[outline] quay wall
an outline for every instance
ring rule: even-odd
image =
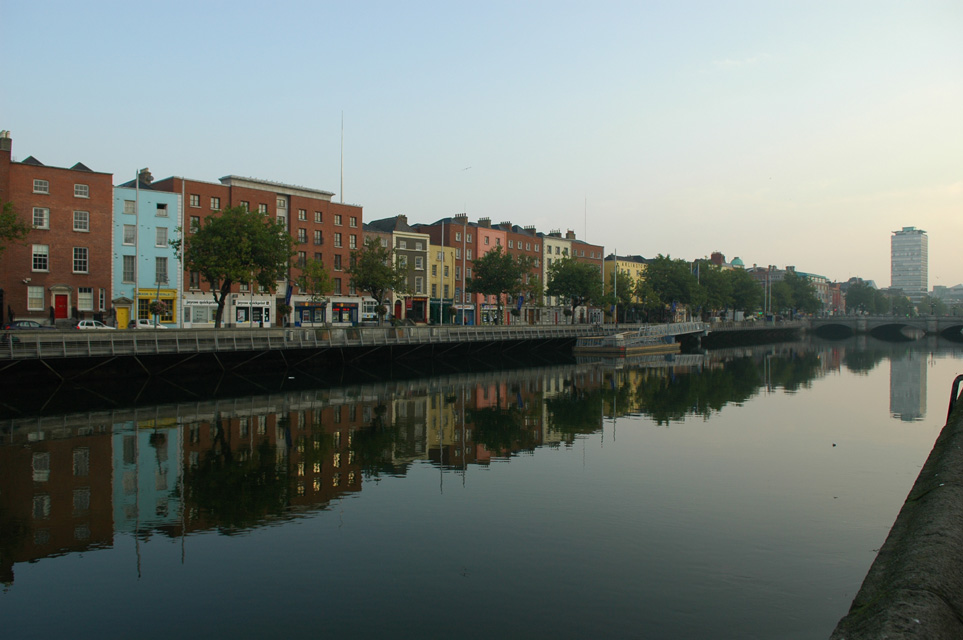
[[[925,638],[931,640],[963,638],[963,402],[955,402],[962,377],[954,383],[950,411],[945,425],[852,604],[850,612],[839,622],[830,640],[852,640]]]

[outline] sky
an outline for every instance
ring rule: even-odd
[[[365,221],[405,214],[410,222],[431,222],[456,213],[550,230],[570,231],[612,253],[697,259],[716,251],[749,264],[789,266],[838,281],[857,276],[889,286],[890,233],[909,225],[928,231],[930,286],[963,284],[963,9],[960,1],[874,1],[537,2],[511,1],[377,2],[173,0],[161,3],[0,0],[0,128],[12,131],[14,159],[34,156],[47,165],[68,167],[79,161],[124,183],[146,166],[157,179],[173,175],[214,182],[232,174],[332,191],[336,200],[363,206]]]

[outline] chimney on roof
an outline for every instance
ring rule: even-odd
[[[720,266],[725,263],[725,256],[721,252],[715,251],[710,256],[710,260],[714,265]]]
[[[550,237],[561,238],[561,231],[558,229],[551,229],[548,235],[549,235]]]
[[[533,225],[529,225],[531,226],[525,226],[524,229],[525,231],[529,231],[533,233],[536,231],[536,227]]]
[[[9,152],[12,150],[12,140],[9,130],[2,130],[0,133],[0,151],[4,151]]]
[[[149,185],[153,182],[153,178],[151,173],[148,168],[143,168],[145,169],[141,169],[138,175],[138,181],[143,184]]]
[[[488,217],[482,217],[484,218],[479,218],[478,223],[478,225],[482,227],[489,228],[491,227],[491,219]]]
[[[407,226],[408,224],[407,220],[407,216],[404,214],[399,214],[397,217],[397,221],[402,225]]]
[[[508,228],[510,230],[512,226],[512,223],[509,221],[504,221],[500,223],[500,226],[504,226]]]
[[[454,222],[460,224],[467,224],[468,217],[466,213],[461,213],[453,216]]]
[[[572,240],[576,239],[576,235],[574,231],[570,229],[568,229],[565,236],[567,240],[568,239]]]

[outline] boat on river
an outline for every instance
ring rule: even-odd
[[[669,335],[658,336],[642,335],[638,332],[623,332],[602,336],[579,337],[573,352],[577,355],[613,356],[624,357],[642,355],[671,354],[680,352],[680,344],[675,340],[675,336]]]

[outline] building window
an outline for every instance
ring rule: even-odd
[[[299,228],[297,231],[297,241],[300,243],[307,243],[307,230],[304,228]]]
[[[100,287],[99,292],[99,311],[105,311],[107,307],[106,306],[106,289]]]
[[[305,209],[299,209],[298,212],[298,220],[301,221],[305,221],[307,220],[306,211]]]
[[[32,271],[49,271],[49,245],[32,245]]]
[[[450,293],[449,284],[444,284],[443,287],[443,294],[445,298],[448,298]]]
[[[191,233],[196,233],[200,228],[200,216],[190,216],[189,221],[189,229]]]
[[[135,279],[135,271],[136,257],[132,255],[124,255],[123,257],[122,278],[124,283],[132,283]]]
[[[322,212],[320,211],[315,211],[314,214],[314,221],[317,223],[322,223]]]
[[[340,278],[334,278],[334,293],[338,295],[342,294],[342,279]]]
[[[133,225],[123,225],[123,245],[134,245],[136,236],[136,227]]]
[[[156,217],[168,217],[168,207],[166,203],[158,203],[156,206]]]
[[[89,198],[89,189],[88,185],[82,184],[74,184],[74,196],[81,198]]]
[[[314,260],[320,263],[323,259],[323,254],[319,252],[315,252],[317,253],[314,253]]]
[[[501,238],[496,238],[496,244],[497,246],[501,246]]]
[[[73,211],[73,230],[80,232],[89,232],[89,212],[85,211]]]
[[[352,216],[351,218],[350,216],[350,226],[354,228],[358,227],[357,222],[357,218]]]
[[[485,245],[489,245],[490,241],[490,237],[489,236],[485,236],[484,239],[484,243]]]
[[[339,248],[342,247],[342,237],[341,233],[335,233],[334,236],[334,246]]]
[[[258,212],[264,214],[268,213],[267,206],[267,205],[262,203],[258,205]]]
[[[470,249],[466,249],[466,259],[468,260],[472,260],[472,250]]]
[[[191,271],[189,274],[189,289],[200,289],[200,276],[199,272],[195,271]]]
[[[298,267],[303,269],[307,263],[307,255],[305,251],[297,251],[297,263]]]
[[[323,245],[323,236],[321,230],[314,230],[313,234],[314,238],[314,245]]]
[[[400,238],[397,242],[397,248],[402,249],[406,249],[407,245],[406,240]]]
[[[168,227],[156,227],[156,233],[155,246],[160,247],[166,247],[168,242]]]
[[[456,260],[459,259],[461,259],[461,250],[460,248],[456,248],[455,251],[455,256]]]
[[[27,309],[33,311],[44,311],[44,286],[27,286]]]
[[[514,248],[514,244],[513,240],[508,240],[508,248]]]
[[[218,197],[211,197],[210,200],[210,208],[213,210],[220,210],[220,198]]]
[[[93,289],[89,287],[78,287],[77,304],[80,311],[93,311]]]
[[[35,179],[33,182],[33,192],[40,194],[49,194],[49,181],[40,179]]]
[[[282,197],[278,197],[276,200],[276,208],[280,210],[281,209],[286,209],[286,200]]]
[[[387,239],[386,237],[381,237],[380,240],[380,244],[382,248],[387,248],[388,244]]]
[[[455,235],[455,240],[459,242],[462,240],[462,236],[461,232],[456,232]]]
[[[473,278],[472,277],[472,268],[470,267],[466,267],[466,277],[469,279]]]
[[[443,274],[445,278],[449,277],[449,266],[447,265],[445,265],[443,270]]]
[[[423,256],[415,256],[415,269],[418,270],[424,270],[424,267]]]
[[[342,254],[334,254],[334,270],[341,271],[343,267],[342,264]]]
[[[437,284],[432,284],[431,287],[431,296],[432,298],[437,297],[437,290],[438,292]]]
[[[244,200],[240,201],[239,205],[243,210],[248,211],[250,208],[249,201],[242,201]]]
[[[340,214],[336,214],[335,216],[334,214],[334,223],[337,227],[342,225],[342,217]]]
[[[357,247],[357,236],[353,234],[352,233],[349,237],[349,248],[354,249],[358,248]]]
[[[88,273],[88,249],[85,247],[73,247],[73,273]]]
[[[466,241],[467,243],[471,243],[473,242],[473,238],[472,234],[468,233],[466,233]]]
[[[437,277],[437,264],[432,264],[431,269],[431,276],[433,277]]]
[[[189,203],[190,207],[196,207],[194,208],[200,207],[200,194],[190,194],[189,199]]]
[[[155,283],[164,284],[168,282],[168,257],[155,257]]]
[[[33,207],[33,228],[38,229],[49,229],[49,209],[47,208]]]
[[[415,279],[415,288],[416,294],[424,294],[424,278],[418,275]]]
[[[124,203],[123,214],[134,215],[137,213],[136,206],[136,202],[132,200],[125,200]]]

